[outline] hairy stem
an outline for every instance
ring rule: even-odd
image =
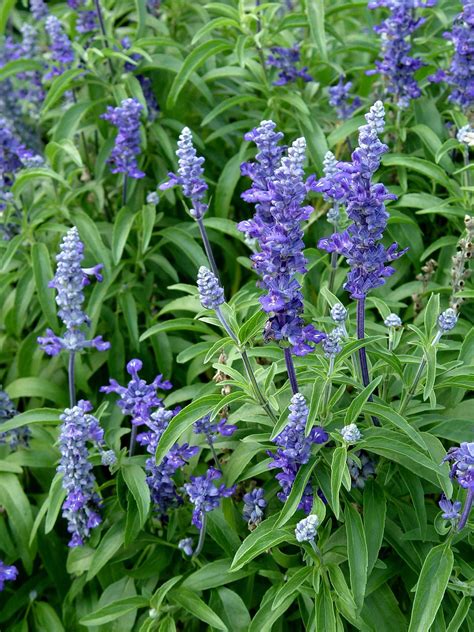
[[[103,36],[106,47],[110,49],[108,38],[106,33],[105,24],[101,7],[100,0],[94,0],[96,10],[98,17],[101,32]],[[108,58],[108,63],[111,75],[114,74],[113,70],[113,66],[110,58]]]
[[[219,272],[217,267],[212,249],[208,235],[204,225],[202,217],[195,220],[198,225],[201,237],[208,260],[212,271],[220,283],[220,279]]]
[[[207,521],[207,516],[205,512],[202,512],[202,525],[200,530],[198,544],[195,551],[193,555],[193,557],[197,557],[201,552],[204,544],[205,538],[206,529]]]
[[[365,337],[365,297],[358,299],[357,305],[357,336],[359,340],[363,340]],[[363,383],[364,387],[368,386],[370,379],[369,375],[366,351],[365,347],[361,347],[358,351],[360,368]],[[380,422],[376,416],[371,416],[374,425],[379,426]],[[367,401],[373,401],[372,395],[370,395]]]
[[[126,174],[124,174],[123,186],[122,191],[122,206],[126,206],[127,201],[128,185],[128,178]]]
[[[131,432],[129,448],[129,456],[133,456],[133,455],[135,451],[136,442],[137,430],[137,426],[133,424],[132,423],[132,428]]]
[[[472,506],[474,498],[474,489],[469,488],[463,511],[458,525],[458,532],[465,526],[469,516]]]
[[[292,357],[291,350],[289,347],[285,347],[284,352],[286,366],[289,379],[291,387],[293,394],[295,394],[299,392],[295,369]]]
[[[410,388],[405,394],[400,405],[399,414],[403,414],[408,404],[412,398],[415,394],[417,387],[422,376],[427,362],[426,355],[424,354],[421,360],[416,373],[413,381]],[[431,343],[432,347],[437,345],[442,335],[442,331],[438,330],[434,338]]]
[[[73,407],[76,405],[75,379],[75,351],[70,351],[69,355],[68,370],[68,382],[69,392],[70,406]]]

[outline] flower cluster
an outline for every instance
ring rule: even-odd
[[[18,411],[8,395],[0,386],[0,444],[8,444],[10,450],[14,450],[21,446],[27,447],[31,432],[27,426],[23,426],[5,432],[1,432],[1,424],[18,415]]]
[[[35,21],[39,21],[49,15],[49,12],[46,3],[42,0],[30,0],[30,10],[33,17]]]
[[[325,336],[311,325],[304,326],[303,315],[303,301],[301,286],[295,275],[306,272],[306,260],[303,254],[304,243],[301,222],[309,218],[313,207],[302,205],[310,184],[305,181],[303,167],[306,148],[305,140],[300,138],[293,142],[285,157],[279,143],[282,136],[274,131],[276,125],[271,121],[264,121],[245,138],[253,141],[257,146],[256,163],[243,163],[242,172],[253,180],[253,186],[242,195],[245,200],[256,204],[256,213],[253,220],[240,223],[238,229],[250,236],[257,238],[260,250],[251,257],[256,271],[261,277],[261,286],[266,293],[259,299],[265,312],[272,314],[267,322],[264,335],[266,340],[287,340],[292,346],[293,354],[305,355],[313,350],[313,345],[320,342]]]
[[[451,41],[454,47],[454,54],[447,72],[439,70],[431,77],[432,82],[447,81],[452,88],[449,100],[457,105],[466,112],[474,106],[474,75],[473,71],[474,63],[474,5],[471,0],[462,0],[463,10],[456,18],[451,32],[444,34],[445,38]]]
[[[222,484],[216,487],[212,481],[222,478],[222,473],[218,470],[210,466],[205,475],[195,477],[191,475],[190,482],[185,484],[184,488],[190,500],[194,506],[192,522],[200,531],[203,527],[203,523],[205,518],[205,514],[217,508],[221,498],[230,497],[235,491],[235,485],[229,488]]]
[[[393,313],[390,313],[384,320],[384,325],[388,328],[397,328],[402,326],[402,321],[399,316]]]
[[[247,522],[249,529],[253,530],[262,521],[264,514],[264,510],[267,505],[267,503],[264,497],[264,489],[257,487],[243,496],[244,505],[243,512],[243,519]]]
[[[322,342],[322,347],[326,358],[334,359],[337,354],[342,350],[342,346],[341,342],[344,337],[344,330],[340,327],[335,327],[332,331],[328,333],[324,340]]]
[[[51,57],[54,64],[45,78],[49,79],[62,74],[67,70],[74,61],[74,52],[69,38],[63,30],[60,20],[52,15],[48,15],[45,24],[45,28],[50,40],[50,47]]]
[[[471,272],[469,263],[473,256],[474,252],[474,218],[469,215],[465,215],[464,222],[466,231],[459,241],[457,245],[456,253],[452,256],[451,281],[452,293],[450,299],[450,307],[457,311],[465,299],[458,294],[464,289],[466,279],[470,278]],[[474,143],[474,129],[473,131],[473,145]]]
[[[271,48],[271,53],[268,57],[267,62],[267,66],[278,68],[278,79],[273,82],[274,85],[279,86],[285,85],[289,83],[294,82],[299,78],[306,82],[312,81],[313,77],[308,74],[306,66],[300,69],[297,68],[297,65],[300,61],[300,51],[298,46],[294,46],[290,48],[278,47]]]
[[[175,152],[178,157],[178,174],[168,173],[169,180],[158,187],[162,190],[166,190],[175,186],[180,186],[184,196],[188,198],[191,202],[192,206],[190,213],[195,219],[200,220],[208,210],[208,205],[203,201],[208,187],[203,178],[204,170],[202,166],[204,162],[204,158],[198,156],[192,140],[192,134],[190,128],[184,127],[180,135],[178,142],[178,150]]]
[[[361,450],[354,453],[357,456],[360,462],[360,466],[353,458],[349,457],[347,459],[347,464],[351,478],[351,485],[356,488],[363,489],[367,481],[375,476],[375,466],[373,462],[365,451]]]
[[[182,503],[182,498],[177,492],[173,476],[177,470],[185,465],[199,451],[196,446],[191,447],[186,443],[181,446],[175,444],[165,456],[160,465],[156,464],[155,454],[161,437],[173,416],[173,412],[160,407],[147,418],[146,423],[147,429],[137,437],[137,441],[140,445],[144,445],[151,456],[146,460],[147,482],[156,514],[163,522],[169,509]]]
[[[121,105],[116,107],[108,106],[107,112],[100,116],[116,127],[118,131],[115,139],[115,143],[108,161],[112,164],[111,173],[122,173],[126,176],[135,179],[143,178],[146,175],[138,167],[137,157],[140,153],[140,117],[143,107],[136,98],[129,98],[122,100]]]
[[[396,242],[386,249],[380,242],[387,224],[388,214],[385,207],[385,201],[395,199],[382,183],[373,184],[372,177],[379,167],[382,156],[389,148],[380,141],[378,135],[384,131],[384,106],[379,100],[371,108],[366,117],[367,124],[359,128],[359,145],[352,154],[352,163],[338,162],[337,169],[333,175],[324,177],[314,185],[314,189],[335,200],[346,204],[347,215],[352,221],[348,229],[319,241],[319,247],[330,252],[336,252],[346,258],[350,268],[344,288],[356,299],[364,298],[369,291],[385,283],[385,279],[396,271],[385,263],[399,258],[405,251],[398,251]]]
[[[214,273],[202,265],[199,269],[197,279],[197,285],[201,304],[204,308],[212,310],[217,310],[221,304],[225,303],[224,291]]]
[[[292,398],[289,408],[290,413],[285,428],[273,441],[278,446],[276,454],[267,453],[274,458],[269,465],[270,468],[278,468],[283,471],[275,476],[283,490],[278,493],[278,497],[283,503],[288,497],[299,468],[308,462],[310,457],[312,444],[322,444],[328,440],[328,434],[320,427],[313,427],[308,436],[305,436],[306,424],[309,412],[304,396],[297,392]],[[313,500],[312,485],[308,484],[303,494],[299,507],[307,513],[311,510]]]
[[[456,325],[458,318],[458,316],[455,310],[451,308],[449,308],[443,312],[439,315],[437,323],[438,327],[441,332],[446,333],[452,330]]]
[[[314,541],[317,533],[317,529],[319,525],[319,517],[315,514],[311,514],[298,522],[295,529],[295,537],[299,543],[308,542]]]
[[[466,145],[468,147],[474,147],[474,127],[468,124],[459,129],[456,137],[459,142]]]
[[[387,7],[390,12],[389,16],[373,29],[381,36],[381,50],[383,59],[376,62],[376,70],[368,71],[368,74],[380,73],[387,81],[387,92],[394,95],[395,102],[401,108],[408,107],[410,100],[421,96],[421,91],[413,74],[422,67],[423,63],[420,59],[410,56],[412,34],[423,24],[424,19],[415,17],[415,8],[434,6],[438,0],[371,0],[368,5],[371,10],[380,7]]]
[[[59,308],[58,315],[66,327],[66,331],[63,337],[59,337],[50,329],[46,329],[46,336],[38,338],[38,342],[44,351],[49,355],[56,355],[63,349],[73,352],[80,351],[88,347],[94,347],[100,351],[106,350],[110,347],[110,343],[103,341],[102,336],[98,336],[91,340],[87,339],[83,327],[89,325],[90,321],[83,309],[84,296],[83,287],[90,283],[89,277],[93,276],[100,282],[103,278],[101,274],[102,264],[98,264],[91,268],[82,268],[81,263],[83,258],[84,246],[80,239],[77,228],[73,227],[66,234],[61,242],[60,251],[56,258],[57,264],[56,274],[48,286],[57,290],[56,301]]]
[[[353,444],[358,442],[362,438],[362,434],[355,423],[351,423],[343,427],[339,432],[344,442],[348,444]]]
[[[152,82],[150,78],[141,74],[137,74],[136,77],[142,89],[143,95],[146,101],[148,118],[149,121],[155,121],[160,109],[153,88]],[[131,48],[131,43],[130,38],[126,37],[121,40],[122,47],[126,51]],[[126,62],[124,66],[125,70],[132,71],[135,69],[135,64]],[[132,59],[137,62],[141,60],[142,56],[138,52],[131,55]]]
[[[60,463],[57,469],[63,476],[62,485],[67,494],[63,506],[62,516],[68,521],[68,530],[71,535],[69,546],[74,547],[83,545],[90,535],[91,530],[101,523],[100,511],[100,498],[95,489],[95,479],[89,459],[89,451],[87,447],[87,442],[94,442],[102,448],[103,440],[103,431],[97,419],[89,413],[92,409],[91,403],[82,399],[75,407],[66,409],[61,416],[62,423],[60,431],[59,445],[61,453]]]
[[[342,121],[347,120],[357,108],[361,105],[361,101],[359,97],[351,97],[350,92],[352,88],[352,82],[345,82],[345,78],[344,75],[340,75],[338,83],[328,89],[329,97],[329,104],[335,108],[338,118]]]
[[[209,414],[193,423],[193,430],[195,434],[201,434],[205,436],[209,445],[212,445],[215,441],[218,434],[225,436],[231,436],[237,430],[237,426],[227,423],[227,418],[223,417],[217,422],[210,422],[211,415]]]
[[[12,565],[8,566],[0,559],[0,592],[4,591],[5,581],[15,581],[18,575],[18,571],[16,567]]]
[[[168,380],[163,380],[163,376],[160,374],[149,384],[137,375],[144,365],[140,359],[132,359],[127,363],[126,367],[127,373],[132,377],[126,386],[122,386],[114,379],[110,379],[109,385],[100,387],[101,392],[110,393],[116,393],[119,397],[117,403],[123,414],[131,416],[133,425],[137,426],[148,422],[150,417],[150,411],[154,408],[162,405],[162,399],[158,397],[157,390],[169,390],[173,387]]]
[[[460,486],[467,490],[468,492],[463,511],[458,524],[458,530],[462,529],[465,525],[469,516],[474,499],[474,442],[462,442],[459,447],[450,448],[444,460],[451,463],[450,477],[456,480]]]
[[[456,521],[460,518],[462,505],[461,501],[455,501],[454,503],[448,499],[443,495],[440,500],[438,504],[443,513],[442,514],[442,519]]]

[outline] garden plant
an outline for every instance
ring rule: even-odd
[[[7,632],[153,631],[474,632],[474,510],[474,286],[470,277],[474,230],[474,1],[448,0],[0,0],[0,630]]]

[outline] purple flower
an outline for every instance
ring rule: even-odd
[[[142,370],[143,364],[140,359],[133,359],[127,363],[126,369],[131,378],[127,386],[122,386],[114,379],[110,379],[109,385],[100,387],[100,392],[111,393],[115,393],[120,396],[117,403],[123,414],[128,415],[132,417],[132,424],[136,425],[140,425],[148,422],[151,409],[162,405],[162,399],[158,397],[157,390],[169,390],[173,387],[169,381],[163,380],[163,376],[160,374],[149,384],[137,374]],[[172,416],[172,412],[167,414]]]
[[[344,75],[340,75],[338,84],[328,89],[329,97],[329,104],[335,108],[338,118],[342,121],[348,119],[355,110],[361,105],[361,101],[359,97],[350,97],[350,91],[352,88],[352,82],[345,82],[345,78]],[[328,175],[326,171],[324,172]]]
[[[264,489],[257,487],[250,492],[246,493],[243,497],[244,504],[243,513],[243,519],[247,522],[250,529],[255,528],[263,520],[264,510],[267,505],[267,503],[264,497]]]
[[[463,10],[454,20],[452,32],[443,34],[445,38],[453,42],[454,52],[448,71],[438,70],[430,79],[435,82],[447,81],[452,89],[449,100],[457,105],[467,113],[474,104],[474,6],[471,0],[462,0]]]
[[[16,450],[19,446],[23,447],[27,447],[31,432],[27,426],[23,426],[5,432],[1,432],[1,424],[18,415],[18,411],[8,395],[0,385],[0,445],[4,444],[8,444],[10,450]]]
[[[268,66],[277,68],[279,70],[278,75],[278,79],[272,83],[277,86],[285,85],[295,81],[299,78],[306,82],[312,81],[313,77],[307,73],[307,66],[300,69],[296,68],[300,60],[300,51],[297,45],[290,48],[278,47],[271,47],[271,53],[266,62]]]
[[[433,6],[437,0],[371,0],[368,5],[371,10],[380,7],[387,7],[390,12],[389,16],[379,25],[373,29],[381,36],[381,45],[382,61],[376,61],[376,70],[368,71],[367,75],[380,73],[387,81],[387,92],[394,95],[396,104],[401,108],[408,107],[410,100],[417,98],[421,95],[421,91],[414,77],[414,73],[424,65],[419,58],[410,56],[411,46],[411,40],[414,33],[425,20],[421,18],[416,18],[415,8]]]
[[[205,475],[195,477],[191,475],[190,482],[185,484],[184,488],[191,502],[194,506],[192,522],[200,531],[203,526],[203,521],[206,513],[215,509],[219,506],[220,498],[229,497],[235,492],[235,486],[228,488],[223,484],[217,487],[213,483],[213,481],[222,477],[222,473],[217,469],[210,467]]]
[[[237,426],[231,424],[227,424],[227,418],[223,417],[217,422],[210,422],[210,414],[198,420],[193,425],[193,432],[196,434],[203,434],[206,438],[207,442],[211,445],[215,442],[217,435],[230,436],[237,430]]]
[[[60,75],[65,72],[74,61],[74,52],[70,41],[68,37],[64,32],[60,21],[54,15],[49,15],[46,19],[45,26],[50,42],[50,48],[52,60],[56,65],[52,67],[50,71],[45,77],[47,79]]]
[[[298,355],[305,355],[314,349],[314,345],[323,339],[324,335],[311,325],[304,326],[303,315],[303,299],[300,284],[295,275],[306,272],[306,260],[303,254],[304,243],[301,222],[308,219],[313,209],[303,204],[311,180],[305,182],[303,167],[306,145],[303,138],[297,139],[288,150],[287,155],[282,157],[283,150],[278,144],[282,136],[274,132],[275,124],[270,121],[263,121],[259,127],[246,136],[246,140],[254,140],[258,148],[257,163],[243,163],[242,172],[253,180],[253,186],[241,196],[246,200],[256,204],[256,213],[253,220],[239,223],[238,229],[250,236],[257,238],[260,251],[251,256],[256,271],[261,277],[260,285],[266,292],[260,299],[264,311],[270,314],[264,334],[266,340],[287,340],[292,346],[292,352]]]
[[[319,248],[343,255],[351,267],[344,287],[355,299],[364,298],[369,291],[384,284],[385,278],[393,274],[395,269],[385,264],[400,257],[406,250],[398,251],[396,242],[386,249],[380,242],[387,224],[388,214],[385,208],[385,201],[397,198],[386,189],[382,183],[373,183],[372,178],[380,165],[382,156],[389,148],[379,140],[378,135],[384,130],[384,108],[382,103],[378,100],[366,115],[367,124],[359,128],[359,145],[352,154],[352,162],[348,163],[341,162],[337,163],[337,172],[320,180],[314,185],[314,189],[327,197],[346,204],[347,215],[353,221],[347,230],[323,239],[318,244]]]
[[[10,566],[6,565],[1,559],[0,562],[0,592],[4,591],[5,581],[15,581],[18,575],[18,571],[16,567],[12,565]]]
[[[193,554],[193,542],[192,538],[185,538],[180,540],[178,544],[178,548],[184,552],[187,556],[191,557]]]
[[[463,504],[459,501],[453,502],[449,500],[443,495],[438,503],[440,508],[443,512],[441,517],[446,520],[453,520],[457,521],[460,517],[460,511]]]
[[[457,324],[458,316],[455,310],[450,307],[443,312],[439,315],[437,323],[438,323],[439,330],[445,333],[452,330]]]
[[[103,431],[97,419],[92,415],[88,414],[92,409],[91,403],[81,399],[74,408],[67,408],[61,416],[62,423],[60,431],[59,445],[61,457],[57,471],[63,475],[62,485],[67,494],[63,506],[62,516],[68,521],[68,530],[71,535],[69,546],[74,547],[83,545],[90,535],[90,531],[101,523],[100,511],[100,498],[95,489],[96,483],[89,457],[87,442],[93,442],[102,447],[103,441]]]
[[[76,28],[79,33],[88,33],[96,31],[98,27],[98,16],[96,10],[85,10],[81,11],[78,11],[77,16]]]
[[[310,457],[312,444],[322,444],[330,438],[321,426],[312,428],[308,436],[305,436],[306,424],[309,412],[304,396],[297,392],[292,398],[289,408],[290,412],[287,423],[284,429],[273,441],[278,446],[276,454],[267,453],[274,458],[268,467],[273,468],[278,468],[282,470],[276,477],[280,484],[282,491],[278,493],[278,498],[284,503],[288,497],[300,466],[307,463]],[[312,509],[313,495],[311,486],[309,483],[303,493],[299,508],[308,513]]]
[[[351,485],[356,488],[363,489],[367,481],[375,476],[375,466],[373,462],[365,451],[360,450],[354,454],[360,459],[361,466],[358,465],[355,460],[350,457],[347,458],[347,464],[351,478]]]
[[[447,454],[443,461],[447,461],[451,463],[450,477],[456,480],[460,486],[464,488],[468,491],[462,514],[458,524],[458,530],[461,530],[465,525],[470,513],[474,498],[474,442],[464,442],[458,447],[454,447],[449,449]]]
[[[177,186],[181,187],[184,196],[190,199],[192,206],[190,210],[191,216],[197,220],[201,219],[208,210],[208,205],[203,202],[208,186],[203,178],[204,170],[202,166],[204,162],[204,158],[198,156],[193,144],[191,131],[188,127],[184,127],[181,133],[178,142],[178,150],[175,152],[178,157],[178,174],[168,173],[169,180],[158,187],[163,190]]]
[[[68,230],[61,243],[60,251],[56,258],[57,264],[56,273],[48,287],[56,289],[56,302],[59,308],[58,315],[66,327],[66,333],[61,337],[57,336],[51,329],[46,329],[46,335],[38,338],[38,342],[43,350],[50,355],[56,355],[63,349],[76,352],[88,347],[94,347],[102,352],[110,347],[109,342],[104,342],[101,336],[88,340],[83,328],[91,324],[87,315],[83,310],[84,297],[83,288],[90,283],[89,277],[93,275],[99,282],[103,278],[100,271],[104,265],[99,264],[91,268],[82,268],[81,263],[83,259],[84,246],[80,239],[78,229],[74,227]]]
[[[197,283],[200,301],[204,308],[215,310],[219,308],[219,306],[225,302],[224,293],[223,289],[220,285],[218,280],[212,271],[202,265],[198,272]]]
[[[100,116],[109,122],[117,128],[118,132],[115,140],[115,144],[108,161],[112,164],[111,173],[122,173],[131,178],[136,179],[144,178],[145,174],[138,167],[137,157],[140,153],[140,117],[143,107],[136,98],[129,98],[123,100],[120,106],[116,107],[109,106],[106,113]]]
[[[35,21],[39,21],[46,17],[49,13],[46,3],[42,0],[30,0],[30,9],[32,16]]]
[[[299,543],[308,542],[313,542],[317,534],[317,529],[320,523],[319,518],[316,514],[310,514],[305,518],[299,521],[296,526],[295,531],[295,537]]]

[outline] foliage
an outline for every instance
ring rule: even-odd
[[[424,22],[408,27],[421,97],[411,84],[409,98],[388,92],[379,38],[372,28],[388,17],[386,2],[304,0],[300,2],[223,0],[217,2],[100,0],[98,16],[93,2],[5,2],[0,5],[0,115],[2,119],[0,206],[2,214],[0,331],[3,392],[0,398],[0,581],[7,572],[0,598],[0,628],[12,631],[149,630],[268,630],[453,632],[473,629],[472,516],[458,517],[472,501],[473,458],[448,449],[473,441],[474,289],[468,275],[472,250],[473,163],[472,110],[449,98],[454,85],[436,71],[449,69],[453,37],[445,38],[462,6],[446,0],[413,3]],[[238,224],[252,218],[256,208],[243,194],[255,151],[249,132],[265,120],[274,121],[286,147],[302,136],[306,139],[305,189],[307,204],[288,230],[304,233],[306,264],[290,272],[302,284],[300,318],[323,334],[337,333],[293,356],[290,338],[263,335],[268,313],[250,258],[259,249]],[[387,150],[369,174],[391,193],[382,249],[396,241],[406,253],[392,265],[396,271],[365,297],[365,330],[359,333],[361,299],[342,289],[349,269],[345,259],[318,242],[354,222],[346,195],[332,230],[326,219],[335,199],[314,181],[328,175],[327,150],[348,164],[366,113],[379,98],[385,103],[385,130],[378,133]],[[74,225],[84,246],[84,261],[103,281],[74,288],[86,306],[79,330],[102,351],[65,345],[67,335],[78,335],[79,324],[63,321],[54,301],[60,290],[55,258],[66,232]],[[81,469],[87,473],[88,500],[101,515],[86,529],[85,544],[71,547],[62,505],[76,507],[63,486],[69,440],[64,433],[79,431],[64,411],[78,396],[79,406]],[[183,151],[194,166],[194,191],[186,191],[175,151],[184,126],[192,130]],[[54,356],[46,355],[36,340],[49,329],[62,341]],[[47,11],[58,18],[52,43],[44,26]],[[291,48],[288,59],[266,64],[268,57]],[[23,25],[37,26],[37,41],[30,43]],[[280,173],[269,189],[288,186]],[[368,360],[367,372],[359,371],[359,356]],[[140,401],[133,388],[149,388]]]

